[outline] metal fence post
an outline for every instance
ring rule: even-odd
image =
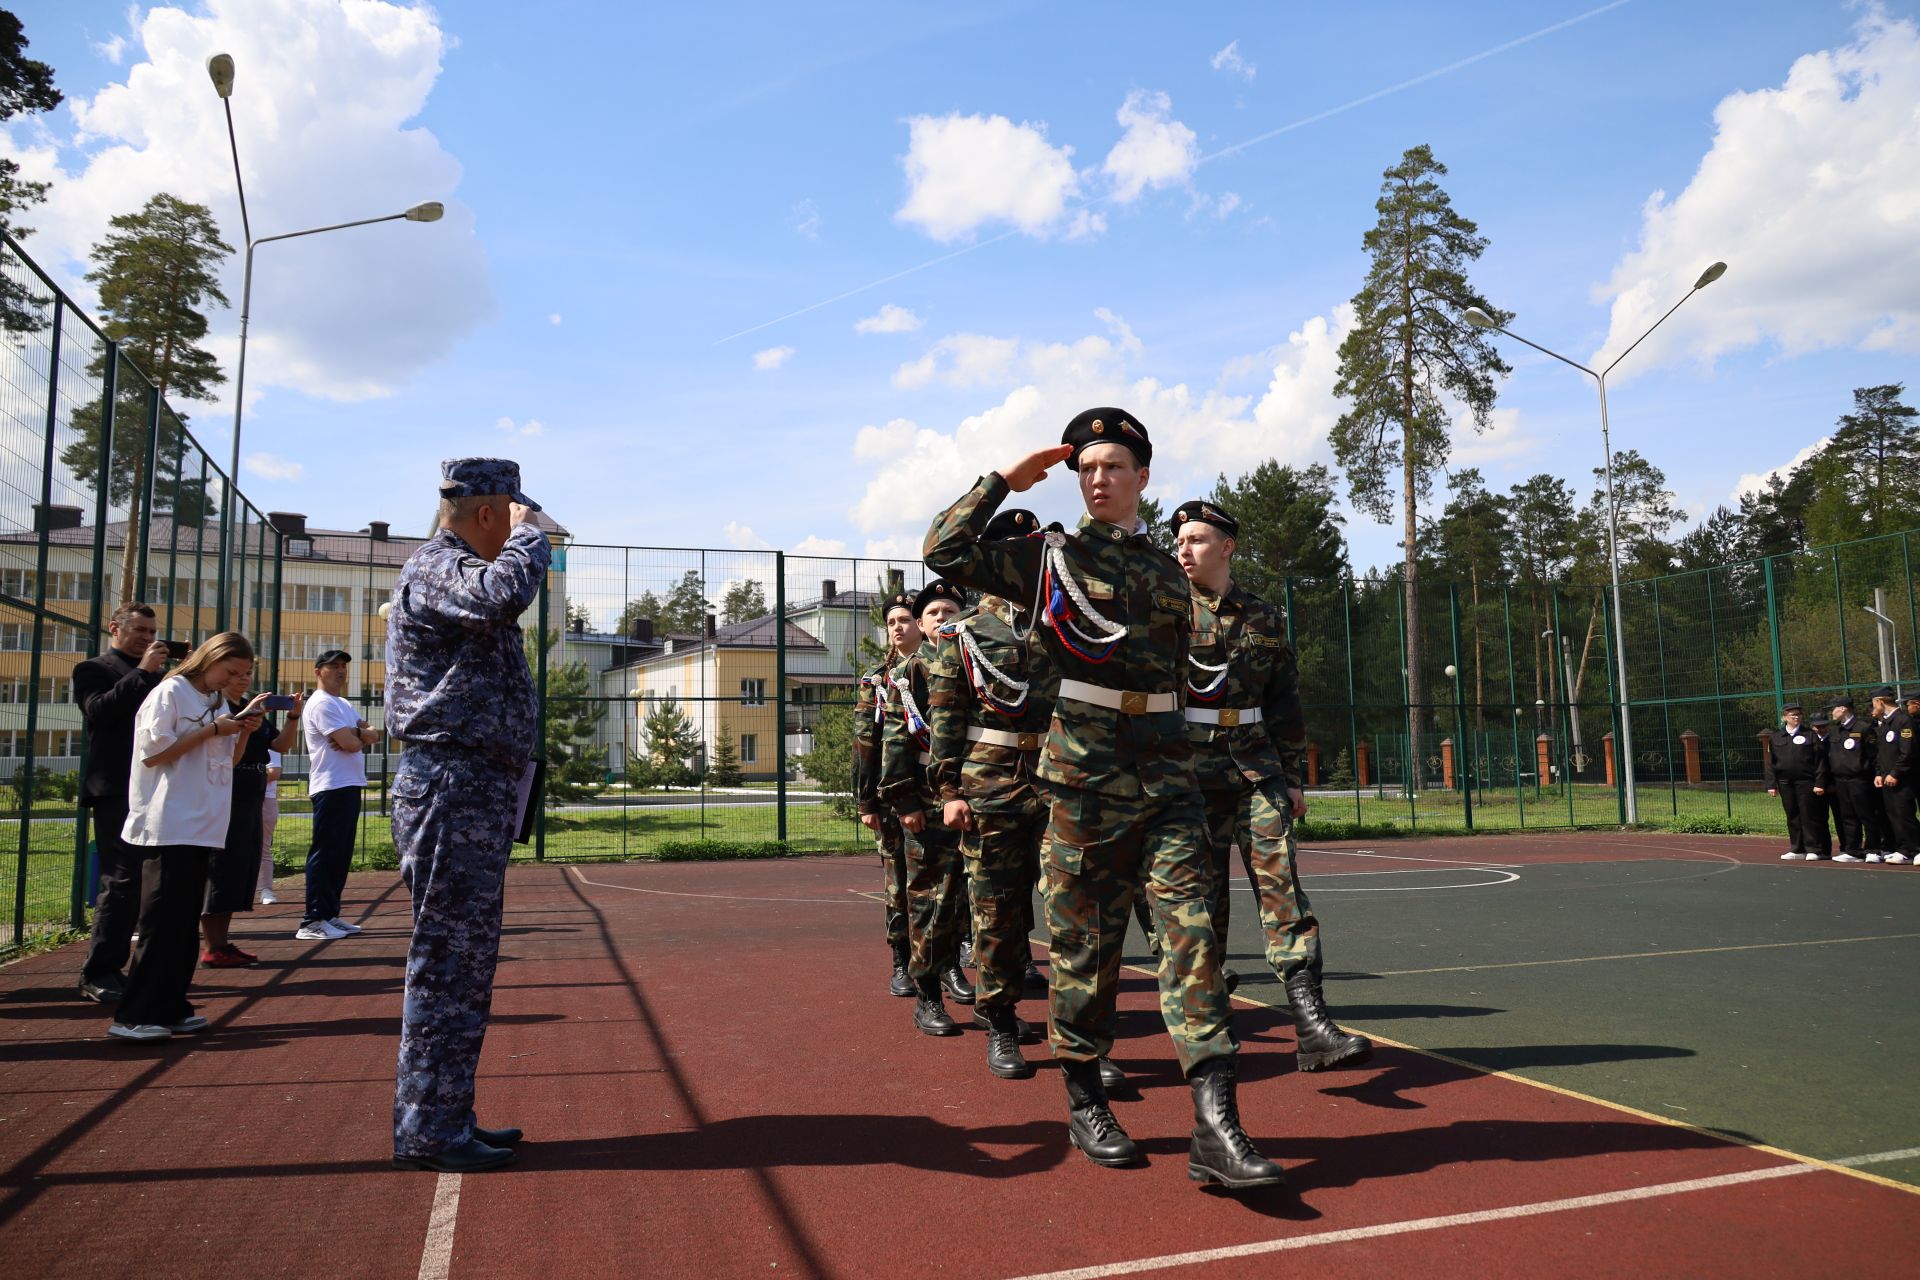
[[[1774,707],[1776,712],[1784,701],[1784,681],[1779,619],[1779,606],[1777,598],[1773,556],[1766,556],[1763,561],[1763,571],[1773,679]]]
[[[536,682],[537,700],[536,739],[535,749],[540,755],[545,756],[545,729],[547,721],[547,688],[548,684],[547,629],[549,614],[549,585],[551,578],[550,572],[543,575],[538,597],[537,634],[536,654],[537,660]],[[532,797],[530,802],[538,805],[535,825],[534,856],[537,863],[545,860],[547,806],[543,794]]]
[[[104,622],[106,526],[110,507],[109,496],[114,438],[114,413],[119,363],[119,344],[111,339],[105,345],[99,440],[99,463],[95,481],[96,486],[91,587],[89,605],[88,647],[98,643]],[[90,808],[76,802],[74,858],[71,889],[69,923],[76,931],[85,924]],[[90,763],[91,741],[84,715],[82,719],[79,776],[84,780]]]
[[[138,538],[136,558],[136,581],[130,584],[123,583],[123,597],[129,600],[147,600],[149,594],[146,588],[151,562],[150,530],[152,522],[153,494],[156,488],[155,471],[157,466],[162,402],[159,388],[148,379],[149,387],[145,462],[142,484],[130,496],[126,535],[127,539]]]
[[[1463,796],[1463,818],[1467,830],[1474,830],[1473,807],[1473,751],[1466,725],[1461,666],[1461,632],[1457,584],[1448,582],[1448,591],[1452,640],[1454,697],[1456,714],[1455,745],[1455,781]]]
[[[784,844],[788,838],[787,750],[786,737],[788,699],[787,674],[785,552],[775,550],[776,699],[777,840]]]
[[[55,463],[55,444],[64,298],[56,294],[54,301],[49,352],[43,468],[39,508],[33,634],[26,694],[27,701],[25,741],[19,784],[19,843],[11,935],[16,945],[24,939],[27,887],[29,876],[33,801],[35,797],[36,742],[41,656],[44,647],[46,588],[50,544],[52,483]]]

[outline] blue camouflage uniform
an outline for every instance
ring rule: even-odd
[[[473,1135],[476,1072],[489,1015],[502,915],[504,880],[515,831],[519,781],[537,745],[537,700],[517,620],[540,590],[553,555],[546,535],[531,522],[514,527],[500,555],[489,564],[456,534],[444,528],[411,555],[396,581],[388,623],[387,725],[406,748],[392,791],[392,829],[404,880],[412,893],[414,929],[407,959],[394,1114],[395,1156],[429,1156],[458,1147]],[[506,489],[469,483],[465,493],[508,493],[521,502],[516,467]],[[461,465],[499,460],[468,460],[445,464],[450,482],[462,474]]]

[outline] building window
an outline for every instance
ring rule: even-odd
[[[765,706],[766,696],[766,682],[764,678],[743,678],[740,683],[742,706]]]
[[[748,764],[757,762],[757,734],[742,734],[739,739],[739,759],[742,764]]]

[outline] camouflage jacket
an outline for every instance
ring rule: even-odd
[[[927,714],[934,786],[941,802],[964,799],[979,812],[1031,812],[1043,803],[1033,781],[1037,747],[1049,729],[1058,685],[1042,646],[1016,636],[1009,604],[998,597],[986,596],[975,609],[957,616],[940,629],[938,646],[928,664],[929,685]],[[969,728],[1031,736],[1033,750],[967,738]]]
[[[1192,748],[1181,706],[1189,660],[1190,588],[1175,559],[1154,547],[1142,530],[1131,531],[1085,517],[1074,534],[1051,529],[1045,537],[983,542],[979,535],[1009,492],[1003,476],[992,472],[935,520],[922,549],[927,567],[952,581],[1012,600],[1031,602],[1046,588],[1036,628],[1056,676],[1126,693],[1173,696],[1173,710],[1133,714],[1061,696],[1042,751],[1038,776],[1047,783],[1124,797],[1175,797],[1196,790]],[[1088,617],[1088,606],[1109,626]],[[1056,564],[1070,581],[1059,581]]]
[[[881,809],[877,793],[881,734],[880,720],[887,704],[886,693],[890,691],[885,681],[896,655],[890,650],[878,665],[859,676],[853,723],[851,783],[857,810],[860,814],[879,813]]]
[[[879,802],[901,817],[925,812],[938,806],[929,779],[928,737],[925,716],[928,684],[926,662],[929,647],[924,645],[913,654],[895,662],[885,678],[885,701],[876,789]]]
[[[1257,722],[1232,726],[1195,723],[1188,725],[1196,749],[1196,771],[1203,790],[1235,789],[1248,783],[1274,779],[1291,788],[1304,785],[1305,725],[1299,694],[1297,662],[1286,637],[1282,613],[1234,584],[1219,598],[1197,585],[1193,589],[1193,629],[1187,707],[1240,712],[1258,707],[1263,717]]]

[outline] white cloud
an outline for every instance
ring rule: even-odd
[[[379,396],[448,354],[493,308],[471,210],[451,199],[461,166],[417,120],[439,75],[448,40],[430,7],[368,0],[205,0],[191,10],[160,5],[135,16],[122,77],[90,97],[69,97],[70,112],[6,134],[6,147],[31,179],[53,181],[49,200],[34,210],[36,256],[89,302],[93,294],[78,278],[111,217],[136,210],[159,190],[211,206],[228,241],[240,249],[241,231],[224,117],[203,66],[209,51],[228,50],[238,64],[233,110],[254,228],[259,235],[387,213],[430,198],[446,202],[446,217],[436,224],[391,223],[271,245],[257,263],[249,353],[249,388],[288,387],[343,401]],[[231,369],[237,319],[216,310],[208,346]],[[225,292],[239,301],[242,253],[235,252],[222,276]],[[55,136],[50,125],[69,120],[72,133]]]
[[[121,64],[129,43],[124,35],[116,34],[104,41],[91,42],[91,47],[98,56],[116,67]]]
[[[795,354],[794,347],[782,345],[762,350],[753,355],[753,364],[756,370],[767,371],[777,369]]]
[[[550,313],[547,318],[550,325],[554,326],[558,326],[562,324],[563,318],[560,313]]]
[[[1457,406],[1453,410],[1453,421],[1465,428],[1455,432],[1449,465],[1456,468],[1485,466],[1494,463],[1503,463],[1534,455],[1543,443],[1541,438],[1523,433],[1520,413],[1517,409],[1496,407],[1491,412],[1486,431],[1473,431],[1469,411]]]
[[[1788,462],[1764,472],[1756,473],[1745,473],[1740,476],[1728,498],[1735,505],[1745,496],[1763,491],[1772,479],[1777,476],[1783,479],[1799,466],[1819,454],[1830,442],[1831,436],[1824,436],[1794,455]]]
[[[263,452],[247,454],[243,460],[243,468],[247,473],[272,481],[298,481],[303,478],[304,470],[303,464]]]
[[[841,556],[846,553],[848,544],[843,540],[839,539],[824,538],[817,535],[809,535],[794,546],[792,554],[802,556],[833,557]]]
[[[1239,51],[1236,39],[1212,56],[1210,63],[1214,70],[1238,75],[1249,81],[1253,80],[1258,72],[1255,65],[1247,61]]]
[[[1730,94],[1715,108],[1716,138],[1686,188],[1674,199],[1656,191],[1646,203],[1639,246],[1620,261],[1597,296],[1612,301],[1611,326],[1596,363],[1608,362],[1659,317],[1712,261],[1726,260],[1729,273],[1665,325],[1622,369],[1623,375],[1676,359],[1710,360],[1724,353],[1771,342],[1790,355],[1833,346],[1920,351],[1920,133],[1914,105],[1920,98],[1920,28],[1910,21],[1889,19],[1877,6],[1862,17],[1852,44],[1799,57],[1780,87]]]
[[[1187,184],[1198,159],[1197,137],[1191,128],[1170,118],[1171,102],[1168,93],[1131,90],[1116,115],[1124,133],[1105,159],[1104,171],[1114,184],[1113,197],[1119,203],[1131,203],[1147,189]]]
[[[964,238],[986,223],[1005,222],[1031,236],[1096,234],[1102,224],[1083,210],[1071,213],[1067,205],[1080,194],[1080,182],[1071,162],[1072,148],[1048,143],[1044,124],[1014,123],[1004,116],[952,114],[942,117],[916,116],[909,121],[909,150],[903,161],[910,190],[895,218],[918,226],[933,238],[944,242]]]
[[[791,210],[793,221],[793,231],[809,240],[818,238],[821,222],[821,218],[814,201],[809,198],[796,203]]]
[[[890,303],[883,305],[877,313],[859,320],[854,327],[856,334],[893,334],[917,331],[924,326],[924,321],[911,310]]]
[[[544,433],[544,424],[537,420],[528,420],[523,423],[518,423],[511,417],[502,416],[496,419],[495,426],[499,431],[524,437],[537,437]]]
[[[772,545],[757,534],[752,528],[736,522],[730,521],[722,528],[729,547],[742,550],[770,550]]]
[[[957,387],[977,386],[1003,380],[1018,350],[1017,340],[962,333],[943,338],[918,360],[901,365],[893,377],[893,386],[902,389],[918,388],[936,380]]]

